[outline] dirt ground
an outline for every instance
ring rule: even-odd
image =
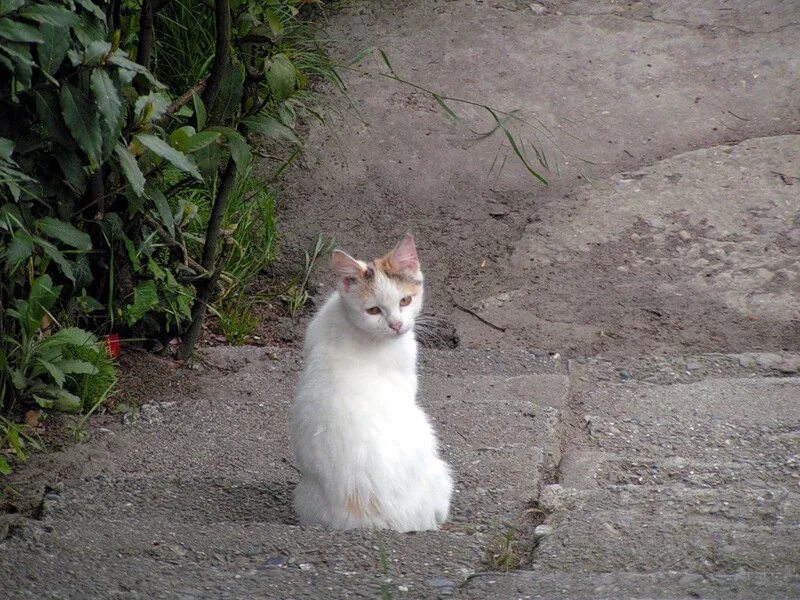
[[[397,74],[424,88],[517,114],[527,123],[508,121],[535,166],[534,146],[546,156],[548,187],[534,181],[496,133],[484,108],[449,101],[462,119],[450,121],[430,95],[376,74],[386,67],[374,58],[347,72],[349,98],[330,111],[331,126],[310,131],[306,160],[291,172],[280,194],[284,270],[323,234],[357,257],[384,253],[407,229],[414,232],[426,277],[429,312],[446,326],[421,353],[421,404],[429,411],[456,479],[453,515],[443,531],[406,535],[384,532],[333,532],[297,526],[288,501],[298,477],[288,450],[287,413],[299,367],[304,315],[297,324],[275,318],[260,332],[264,346],[207,348],[192,370],[174,369],[166,360],[130,370],[126,385],[148,401],[136,409],[95,420],[83,443],[33,458],[13,483],[20,494],[0,521],[0,596],[11,598],[642,598],[800,598],[800,292],[800,10],[796,2],[776,0],[564,1],[426,1],[341,3],[327,24],[332,46],[343,62],[367,46],[383,48]],[[331,291],[331,276],[321,268],[313,276],[314,303]]]

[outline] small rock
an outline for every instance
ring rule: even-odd
[[[445,588],[454,588],[456,584],[452,581],[444,578],[436,577],[430,580],[429,583],[434,587],[438,589]]]
[[[629,237],[630,237],[631,241],[637,242],[637,241],[641,240],[641,236],[638,234],[634,232],[635,233],[631,233]]]
[[[631,373],[626,369],[624,368],[620,368],[617,370],[619,375],[622,380],[627,380],[631,379]]]
[[[703,367],[702,366],[699,362],[690,361],[685,364],[685,367],[686,371],[694,371],[699,370]]]
[[[539,538],[547,537],[553,534],[553,530],[552,526],[543,524],[538,526],[534,529],[534,537]]]
[[[682,241],[687,242],[691,241],[693,238],[692,234],[685,230],[680,230],[677,235]]]
[[[647,219],[647,223],[651,228],[658,229],[663,229],[667,226],[666,225],[664,221],[658,218],[652,218],[648,220]]]
[[[286,567],[288,563],[288,557],[283,555],[275,555],[277,556],[272,556],[266,559],[265,566],[272,568]]]
[[[546,7],[541,4],[537,3],[531,3],[530,2],[529,7],[536,15],[541,15],[545,14],[547,10]]]
[[[300,570],[305,571],[309,571],[314,569],[314,566],[310,563],[300,563],[298,566]]]
[[[507,206],[500,204],[494,204],[489,207],[488,214],[495,218],[501,218],[509,214],[510,210]]]

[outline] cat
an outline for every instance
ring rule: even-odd
[[[416,402],[417,385],[415,323],[423,302],[423,278],[412,234],[406,234],[390,253],[369,263],[355,259],[339,249],[333,252],[331,263],[337,278],[337,288],[308,325],[304,348],[304,364],[291,413],[292,446],[302,477],[294,492],[294,509],[302,524],[318,524],[335,529],[375,528],[402,531],[436,530],[447,518],[453,486],[449,466],[439,458],[437,439],[428,418]]]

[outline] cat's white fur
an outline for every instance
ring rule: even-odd
[[[453,483],[447,465],[439,458],[435,433],[425,413],[417,404],[417,345],[413,326],[422,304],[422,278],[412,237],[408,234],[388,256],[395,264],[420,282],[409,306],[399,306],[409,289],[365,262],[358,261],[337,250],[332,260],[340,284],[308,326],[304,351],[304,365],[291,415],[292,445],[302,476],[294,495],[294,507],[302,524],[320,524],[335,529],[378,528],[408,531],[435,529],[447,519]],[[382,312],[370,316],[365,309],[378,306]]]

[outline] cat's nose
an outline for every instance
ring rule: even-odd
[[[394,321],[396,322],[390,322],[389,327],[398,334],[402,327],[402,322],[398,321]]]

